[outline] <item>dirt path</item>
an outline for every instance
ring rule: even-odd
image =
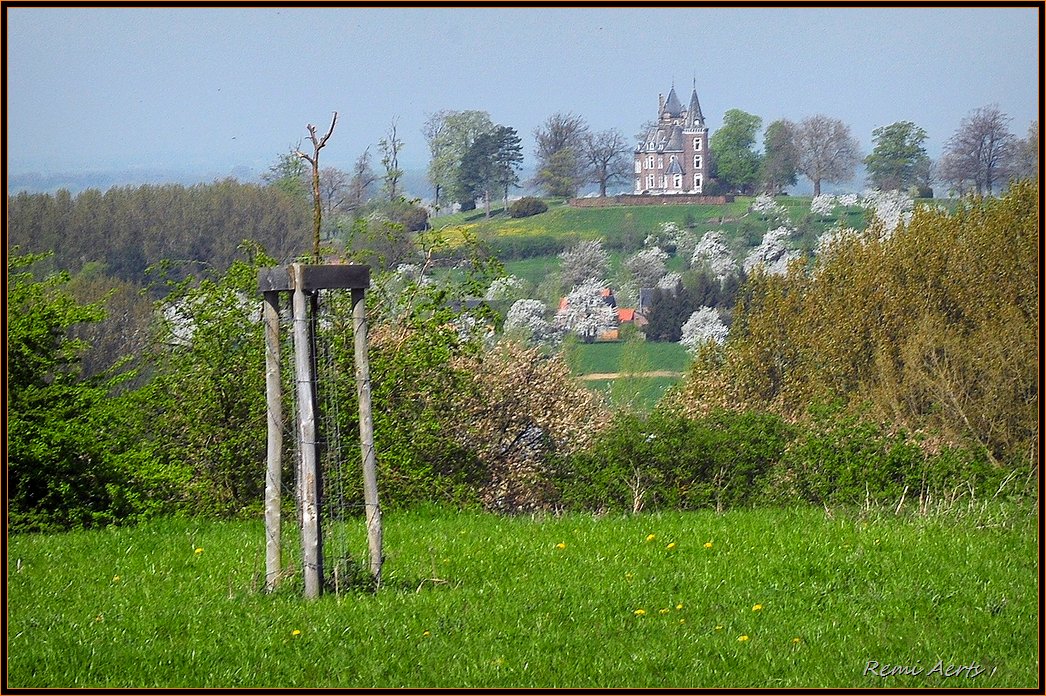
[[[579,376],[580,379],[585,381],[604,380],[618,379],[624,377],[653,378],[658,377],[678,378],[683,376],[682,372],[663,371],[654,371],[639,373],[592,373]]]

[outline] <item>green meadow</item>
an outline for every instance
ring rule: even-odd
[[[1034,688],[1038,673],[1038,519],[1030,509],[970,503],[927,516],[884,509],[826,510],[812,508],[685,512],[629,516],[506,516],[432,509],[386,514],[384,582],[377,591],[342,585],[311,602],[301,599],[293,530],[286,524],[285,577],[275,594],[261,591],[264,543],[261,521],[226,522],[165,519],[130,528],[10,537],[8,556],[8,686],[12,688],[728,688]],[[328,560],[340,554],[362,559],[365,544],[362,521],[350,522],[340,549],[330,544]],[[896,665],[906,667],[908,675],[889,673]]]

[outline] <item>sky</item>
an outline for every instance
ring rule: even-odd
[[[926,129],[928,154],[936,158],[963,118],[976,108],[995,104],[1012,118],[1011,131],[1023,138],[1041,110],[1039,7],[553,7],[91,7],[77,7],[6,7],[6,133],[8,174],[160,169],[250,180],[299,143],[308,146],[306,124],[315,124],[322,136],[337,110],[338,124],[321,156],[321,165],[348,169],[367,146],[373,154],[394,121],[403,144],[401,167],[425,169],[429,156],[421,128],[427,117],[442,109],[487,111],[495,123],[517,128],[532,166],[533,132],[554,112],[582,115],[594,130],[616,128],[631,139],[657,113],[658,97],[674,87],[685,105],[695,84],[707,125],[714,132],[728,109],[740,109],[770,121],[824,114],[847,122],[866,153],[872,148],[872,129],[906,119]]]

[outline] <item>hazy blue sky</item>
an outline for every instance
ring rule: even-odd
[[[260,172],[305,136],[307,122],[326,130],[334,110],[340,123],[321,157],[321,165],[348,168],[367,145],[374,147],[395,117],[405,146],[400,164],[423,169],[429,159],[421,128],[426,116],[441,109],[479,109],[521,133],[529,160],[535,130],[552,112],[567,111],[583,115],[595,129],[618,128],[631,138],[656,113],[658,96],[674,84],[684,104],[695,81],[707,124],[715,131],[727,109],[740,108],[769,121],[823,113],[847,121],[867,152],[874,127],[912,119],[929,132],[928,151],[935,157],[970,110],[994,103],[1013,118],[1011,129],[1022,138],[1040,110],[1038,8],[755,8],[523,8],[285,8],[7,8],[8,173],[164,168],[220,174]]]

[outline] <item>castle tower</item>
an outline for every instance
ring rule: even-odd
[[[688,106],[684,108],[677,95],[673,85],[666,99],[659,94],[658,118],[635,149],[634,170],[634,193],[664,195],[689,193],[701,194],[708,178],[709,160],[708,135],[696,90],[696,80]]]

